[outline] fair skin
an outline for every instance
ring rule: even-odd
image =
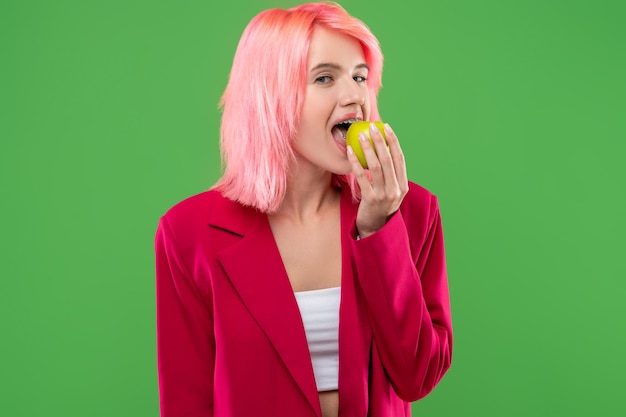
[[[361,46],[358,41],[337,32],[317,27],[312,36],[307,65],[307,88],[294,148],[296,159],[289,175],[286,195],[278,211],[268,216],[272,230],[294,292],[341,286],[340,193],[332,184],[332,174],[354,173],[361,188],[362,197],[357,214],[356,226],[362,239],[378,231],[399,207],[408,189],[408,184],[404,159],[397,137],[387,125],[386,132],[388,148],[377,129],[371,130],[374,147],[363,136],[361,142],[369,167],[369,176],[334,127],[339,122],[349,119],[367,120],[370,113],[369,93],[366,82],[368,70]],[[319,392],[322,417],[336,417],[338,413],[338,391]]]

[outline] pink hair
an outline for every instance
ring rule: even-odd
[[[361,43],[369,71],[367,80],[371,109],[370,120],[380,120],[377,105],[377,94],[382,84],[382,53],[377,39],[363,22],[351,16],[338,4],[330,2],[304,4],[288,9],[271,9],[263,11],[253,18],[243,32],[236,51],[227,86],[220,103],[222,114],[220,141],[224,173],[215,187],[231,199],[264,212],[276,212],[284,197],[287,184],[288,171],[294,157],[292,142],[305,95],[308,51],[314,28],[318,25],[348,35]],[[360,191],[352,174],[335,176],[335,184],[350,186],[355,199],[359,198]]]

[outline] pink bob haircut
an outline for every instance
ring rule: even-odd
[[[340,5],[332,2],[303,4],[289,9],[271,9],[263,11],[253,18],[243,32],[236,51],[227,86],[220,102],[222,112],[220,143],[224,173],[215,186],[227,198],[267,213],[276,211],[283,200],[286,191],[289,168],[294,159],[292,141],[295,136],[306,90],[307,61],[310,42],[315,27],[322,27],[342,33],[360,42],[369,71],[367,81],[371,111],[369,120],[380,120],[377,104],[377,95],[382,83],[383,56],[377,39],[363,22],[347,13]],[[353,175],[345,175],[334,175],[334,185],[350,187],[353,197],[358,200],[361,194]]]

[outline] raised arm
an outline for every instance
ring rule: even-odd
[[[427,395],[439,382],[450,366],[452,351],[452,325],[441,219],[436,198],[432,195],[428,204],[412,205],[413,194],[409,192],[404,207],[393,215],[383,228],[366,238],[353,242],[354,265],[367,302],[376,346],[380,353],[383,365],[397,394],[406,401],[414,401]]]

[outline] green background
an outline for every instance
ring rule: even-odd
[[[453,366],[434,393],[414,405],[416,416],[625,416],[626,288],[625,246],[626,157],[626,7],[624,1],[384,1],[346,0],[341,4],[370,26],[382,44],[386,65],[380,99],[381,114],[398,132],[407,158],[410,178],[439,195],[444,223],[456,340]],[[208,188],[220,175],[217,102],[225,86],[236,43],[246,23],[261,9],[294,5],[286,1],[37,1],[4,0],[0,4],[0,160],[1,164],[0,413],[7,416],[158,416],[155,346],[153,238],[159,216],[177,201]]]

